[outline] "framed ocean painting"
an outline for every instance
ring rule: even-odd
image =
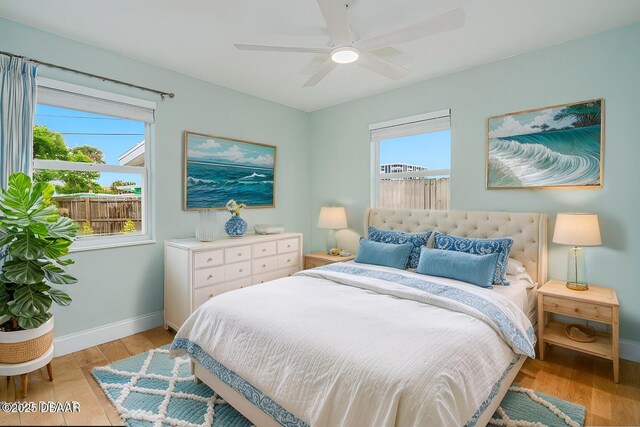
[[[602,188],[604,133],[604,100],[599,98],[591,100],[489,117],[487,128],[487,189],[538,188]]]
[[[275,180],[276,146],[184,131],[184,188],[183,197],[185,210],[225,209],[226,203],[231,199],[246,204],[248,208],[262,208],[275,207]]]

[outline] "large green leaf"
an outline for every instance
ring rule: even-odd
[[[43,314],[39,314],[35,316],[31,317],[18,317],[18,324],[21,328],[26,329],[33,329],[38,327],[47,321],[50,317],[49,313],[45,313]]]
[[[14,295],[14,304],[9,308],[12,314],[19,317],[33,317],[47,312],[51,306],[53,300],[44,292],[51,289],[47,285],[46,290],[40,283],[28,286],[23,286],[17,289]]]
[[[54,194],[55,190],[54,186],[47,182],[39,182],[34,184],[31,193],[31,204],[33,205],[41,203],[45,205],[49,205]]]
[[[1,226],[0,227],[0,246],[4,246],[5,245],[14,239],[14,235],[10,232],[10,230],[5,227]],[[0,216],[0,221],[2,221],[2,219]]]
[[[49,295],[55,303],[62,306],[69,306],[72,300],[70,296],[66,293],[60,290],[52,288],[48,292]]]
[[[11,174],[9,181],[9,185],[5,191],[0,195],[0,209],[6,216],[4,222],[8,224],[11,223],[21,226],[25,226],[29,223],[28,215],[31,205],[30,201],[31,185],[31,181],[29,177],[22,173]]]
[[[9,245],[9,253],[12,257],[27,260],[35,260],[41,258],[45,253],[46,243],[47,242],[29,233],[18,235],[18,239]]]
[[[11,299],[11,296],[8,290],[3,282],[0,282],[0,315],[5,315],[9,314],[9,309],[8,304]]]
[[[57,258],[56,263],[61,266],[65,266],[70,265],[76,263],[71,259],[58,259]]]
[[[54,205],[45,206],[43,203],[39,208],[35,210],[30,213],[30,220],[36,222],[46,224],[50,223],[55,222],[59,215],[58,210]]]
[[[52,264],[48,264],[44,266],[44,273],[47,280],[52,283],[59,284],[69,284],[76,283],[77,279],[65,272],[59,267]]]
[[[16,259],[5,262],[2,268],[2,270],[7,280],[20,284],[32,284],[42,282],[45,276],[43,271],[41,262],[34,260],[25,261],[25,260]]]
[[[68,248],[73,241],[61,238],[57,238],[49,241],[44,250],[45,255],[49,258],[56,259],[60,258],[68,253]]]
[[[76,233],[77,227],[76,223],[71,219],[67,217],[59,217],[56,221],[47,225],[47,230],[50,237],[57,238],[62,238],[72,240]]]

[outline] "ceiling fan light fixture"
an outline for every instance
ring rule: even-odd
[[[337,48],[331,51],[331,60],[336,63],[341,64],[348,64],[357,61],[360,55],[358,49],[353,47],[347,46]]]

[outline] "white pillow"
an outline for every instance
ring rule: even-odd
[[[517,275],[522,273],[526,273],[526,269],[524,268],[523,263],[519,261],[512,258],[508,258],[507,270],[507,274],[512,275]]]

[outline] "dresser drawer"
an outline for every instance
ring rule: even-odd
[[[245,262],[240,262],[226,265],[224,266],[225,270],[225,280],[230,281],[251,275],[251,261],[243,261]]]
[[[227,247],[224,251],[225,262],[226,264],[247,260],[251,258],[251,246],[247,245],[243,246],[228,248]]]
[[[211,298],[215,296],[223,293],[227,291],[227,287],[223,284],[216,285],[200,288],[194,290],[194,310],[206,302]]]
[[[298,254],[296,253],[288,253],[284,254],[278,255],[278,259],[277,264],[278,269],[286,268],[291,267],[298,267]]]
[[[264,274],[254,276],[254,284],[259,284],[278,279],[284,277],[290,276],[300,270],[296,267],[284,269]]]
[[[269,257],[266,257],[253,260],[252,271],[253,274],[260,274],[265,273],[276,270],[278,267],[278,256],[273,256]]]
[[[224,260],[222,250],[215,250],[211,251],[196,253],[194,255],[194,265],[196,269],[204,268],[223,264]]]
[[[275,241],[267,242],[252,245],[252,250],[254,258],[269,256],[277,254],[277,245]]]
[[[225,281],[225,266],[219,266],[201,269],[195,271],[194,278],[194,287],[197,288],[208,286]]]
[[[551,296],[545,296],[543,301],[544,309],[545,311],[593,320],[611,323],[613,316],[612,307],[595,303],[591,303],[568,300],[563,298],[559,298]]]
[[[297,251],[299,246],[299,239],[295,238],[291,238],[293,239],[286,239],[277,241],[277,249],[278,253],[282,253],[293,252]]]

